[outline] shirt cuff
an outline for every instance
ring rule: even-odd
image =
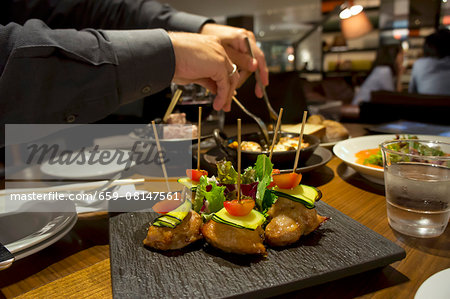
[[[214,20],[204,17],[196,15],[183,12],[174,12],[173,16],[169,20],[166,29],[170,31],[179,31],[188,32],[199,33],[203,25],[207,23],[214,23]]]
[[[103,30],[104,35],[109,39],[118,58],[117,73],[118,82],[117,82],[120,104],[122,105],[155,93],[169,86],[174,74],[175,68],[175,56],[172,44],[170,38],[165,30],[159,29],[154,29],[150,30],[125,30],[121,31],[107,30]]]

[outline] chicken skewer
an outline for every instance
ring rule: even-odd
[[[203,223],[201,216],[196,212],[191,209],[192,205],[185,197],[186,192],[183,192],[182,198],[186,201],[173,211],[172,211],[165,215],[157,218],[149,228],[147,235],[143,242],[147,246],[160,250],[171,250],[180,249],[202,238],[201,232],[200,230]],[[160,155],[163,171],[166,181],[168,192],[170,192],[167,173],[163,162],[159,140],[154,120],[152,123],[156,141]],[[199,125],[200,127],[201,111],[201,106],[199,112]],[[178,218],[184,216],[184,219]],[[200,143],[198,145],[200,149]]]
[[[252,254],[265,255],[267,254],[265,246],[263,245],[264,237],[264,231],[261,226],[259,226],[253,230],[235,227],[227,224],[217,222],[213,220],[210,220],[202,226],[202,232],[203,235],[209,244],[226,252],[241,254]],[[241,119],[238,119],[238,154],[237,158],[238,162],[237,191],[237,199],[240,204],[241,202],[240,178],[241,174],[241,153],[240,149],[241,145]]]
[[[285,197],[279,196],[277,200],[267,212],[270,220],[265,229],[265,234],[266,242],[271,246],[286,246],[298,241],[302,235],[307,235],[319,227],[319,225],[328,218],[318,215],[315,208],[312,209],[308,208],[303,204],[289,199]],[[301,143],[303,138],[304,126],[306,120],[307,112],[304,111],[298,146],[293,168],[292,176],[297,178],[296,182],[292,188],[298,188],[301,179],[301,175],[294,172],[297,169],[301,147]]]

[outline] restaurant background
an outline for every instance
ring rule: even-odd
[[[346,121],[379,122],[397,120],[393,115],[375,116],[370,113],[373,108],[374,114],[381,109],[370,105],[360,112],[349,105],[361,85],[369,75],[379,47],[391,44],[400,44],[404,51],[403,64],[406,70],[401,77],[402,91],[407,92],[414,62],[423,55],[423,44],[426,36],[433,33],[437,28],[450,28],[450,5],[447,0],[361,0],[349,1],[348,5],[362,5],[373,29],[358,38],[345,39],[341,27],[339,14],[332,10],[345,2],[333,0],[271,1],[267,0],[235,1],[208,1],[209,6],[199,0],[184,1],[178,0],[168,0],[167,3],[180,10],[211,17],[218,23],[243,27],[253,31],[259,44],[265,55],[270,72],[269,97],[276,111],[288,103],[300,111],[307,107],[312,113],[321,113],[329,118]],[[158,116],[154,111],[164,111],[168,101],[163,100],[171,97],[169,88],[160,93],[122,108],[102,122],[125,120],[136,122],[146,122]],[[268,121],[268,113],[253,94],[254,78],[252,77],[238,91],[238,96],[246,105],[250,111]],[[235,123],[237,118],[242,118],[244,123],[252,121],[234,105],[232,114],[226,114],[226,123]],[[398,118],[408,118],[415,120],[430,122],[439,122],[438,117],[422,119],[418,112],[409,113],[412,108],[406,108],[408,112],[399,114]],[[285,115],[286,121],[292,123],[300,121],[301,115],[292,114],[293,108]],[[296,47],[295,43],[317,24],[321,25]],[[419,108],[415,109],[423,112],[422,108],[430,99],[418,97]],[[398,93],[387,95],[395,100]],[[162,109],[149,109],[157,104]],[[440,108],[428,112],[439,113]]]

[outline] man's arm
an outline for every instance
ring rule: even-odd
[[[23,24],[30,19],[39,19],[46,23],[50,28],[69,28],[82,29],[86,28],[105,29],[142,29],[163,28],[169,31],[199,32],[203,24],[210,19],[178,11],[165,4],[161,4],[156,1],[148,0],[61,0],[57,1],[45,0],[34,1],[24,0],[3,0],[0,7],[3,12],[2,21],[4,25],[10,22],[15,22],[19,24]]]
[[[120,105],[159,91],[170,84],[175,70],[175,59],[171,41],[165,30],[113,31],[103,31],[88,30],[78,31],[70,29],[52,30],[39,20],[30,20],[23,26],[13,23],[0,27],[0,35],[4,38],[0,50],[0,117],[3,123],[12,122],[91,122],[102,118],[115,110]]]
[[[23,26],[11,23],[6,26],[0,26],[0,35],[3,39],[0,48],[0,120],[4,123],[47,123],[74,122],[84,123],[98,120],[112,112],[120,105],[156,92],[169,85],[171,81],[182,84],[193,83],[200,84],[216,93],[214,108],[229,110],[230,101],[239,79],[239,73],[232,74],[233,66],[224,49],[217,38],[193,33],[168,33],[163,29],[142,30],[98,31],[91,29],[80,31],[69,29],[52,30],[39,20],[30,20]]]

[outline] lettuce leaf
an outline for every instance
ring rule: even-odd
[[[256,177],[256,171],[253,167],[249,166],[244,172],[245,173],[241,174],[241,184],[251,184],[255,182],[256,182],[257,178]]]
[[[198,212],[200,211],[203,205],[204,199],[206,199],[206,207],[207,212],[211,213],[216,212],[223,208],[223,203],[225,200],[224,189],[225,191],[225,186],[218,186],[214,183],[212,184],[208,182],[208,178],[206,176],[202,176],[197,187],[196,194],[193,205],[195,211]]]
[[[237,178],[238,174],[230,161],[229,161],[224,160],[220,161],[216,164],[218,172],[218,178],[219,183],[224,184],[234,184],[237,182]]]
[[[256,175],[259,182],[258,184],[255,203],[258,208],[261,212],[265,212],[271,206],[275,199],[268,195],[266,195],[267,191],[267,186],[271,183],[272,179],[272,175],[273,165],[270,160],[266,155],[262,154],[257,157],[254,169],[255,169]]]
[[[254,168],[256,173],[256,177],[260,182],[265,178],[263,177],[267,177],[271,178],[272,171],[273,169],[273,165],[270,160],[266,155],[262,154],[258,155],[257,160]]]

